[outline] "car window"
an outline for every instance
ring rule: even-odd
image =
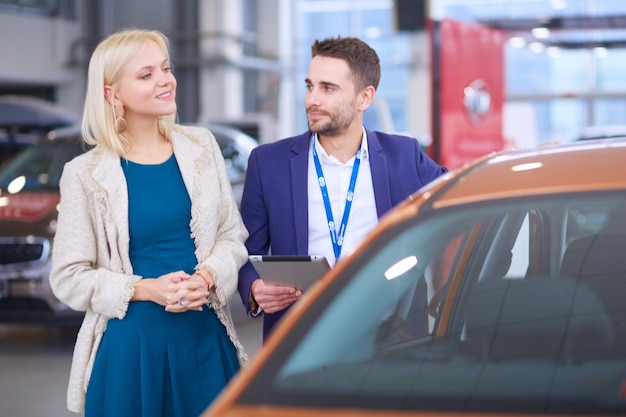
[[[225,163],[228,177],[232,184],[243,183],[247,166],[248,159],[251,152],[258,144],[255,139],[245,134],[234,129],[228,128],[221,126],[210,126],[209,128],[215,137],[220,147]]]
[[[64,164],[83,152],[82,145],[78,142],[61,142],[45,145],[29,147],[18,154],[0,170],[0,190],[13,194],[24,191],[33,192],[41,192],[58,191],[59,182]]]
[[[240,180],[243,176],[247,167],[247,155],[241,154],[232,138],[228,137],[216,132],[214,133],[225,161],[228,176],[231,181],[236,180]]]
[[[43,136],[41,132],[30,132],[16,131],[0,128],[0,164],[10,159],[14,155],[27,147],[35,145],[41,140]]]
[[[528,270],[530,263],[530,224],[529,215],[525,215],[522,223],[520,227],[511,252],[511,262],[509,267],[503,277],[508,278],[524,276]]]
[[[490,412],[529,412],[564,413],[585,410],[600,413],[623,412],[622,388],[626,380],[626,310],[622,308],[626,292],[626,234],[626,206],[623,196],[608,192],[567,197],[553,196],[441,210],[441,214],[415,218],[390,230],[360,255],[362,262],[355,262],[308,311],[250,386],[240,402],[267,401],[285,405],[348,407],[354,404],[395,409]]]

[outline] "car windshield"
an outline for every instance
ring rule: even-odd
[[[499,201],[435,210],[423,209],[419,215],[392,227],[358,255],[306,312],[238,400],[243,404],[268,404],[294,406],[443,411],[623,414],[626,410],[626,278],[626,200],[622,191],[584,194],[568,194]]]
[[[247,166],[248,158],[251,152],[258,144],[254,139],[236,130],[223,127],[213,126],[209,128],[214,135],[224,158],[227,174],[231,183],[243,183]]]
[[[63,167],[66,162],[83,152],[80,142],[60,141],[55,143],[28,147],[4,165],[0,171],[0,192],[14,194],[21,192],[58,192],[59,182]]]

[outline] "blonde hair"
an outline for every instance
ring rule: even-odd
[[[98,44],[91,57],[88,70],[87,89],[84,106],[82,122],[82,133],[84,141],[90,145],[102,144],[121,156],[125,156],[125,148],[128,142],[124,136],[115,132],[115,116],[112,104],[105,98],[105,85],[114,86],[119,79],[125,66],[132,56],[148,41],[153,41],[158,45],[168,60],[170,59],[169,42],[166,36],[158,30],[126,29],[115,33],[106,38]],[[176,118],[176,113],[159,118],[159,132],[169,141]]]

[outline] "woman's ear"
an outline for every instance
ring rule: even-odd
[[[114,95],[112,87],[109,85],[105,85],[104,88],[104,96],[107,101],[111,104],[113,105],[114,103]]]

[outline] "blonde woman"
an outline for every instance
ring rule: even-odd
[[[86,312],[75,346],[68,390],[68,408],[75,412],[85,411],[85,417],[102,416],[197,416],[205,409],[247,359],[234,329],[227,301],[236,289],[238,270],[248,257],[244,244],[247,234],[232,194],[220,149],[212,134],[206,129],[175,125],[177,83],[171,69],[168,39],[160,32],[134,29],[121,31],[103,40],[91,56],[82,126],[84,141],[94,148],[66,164],[61,181],[61,200],[50,281],[56,296],[72,308]]]

